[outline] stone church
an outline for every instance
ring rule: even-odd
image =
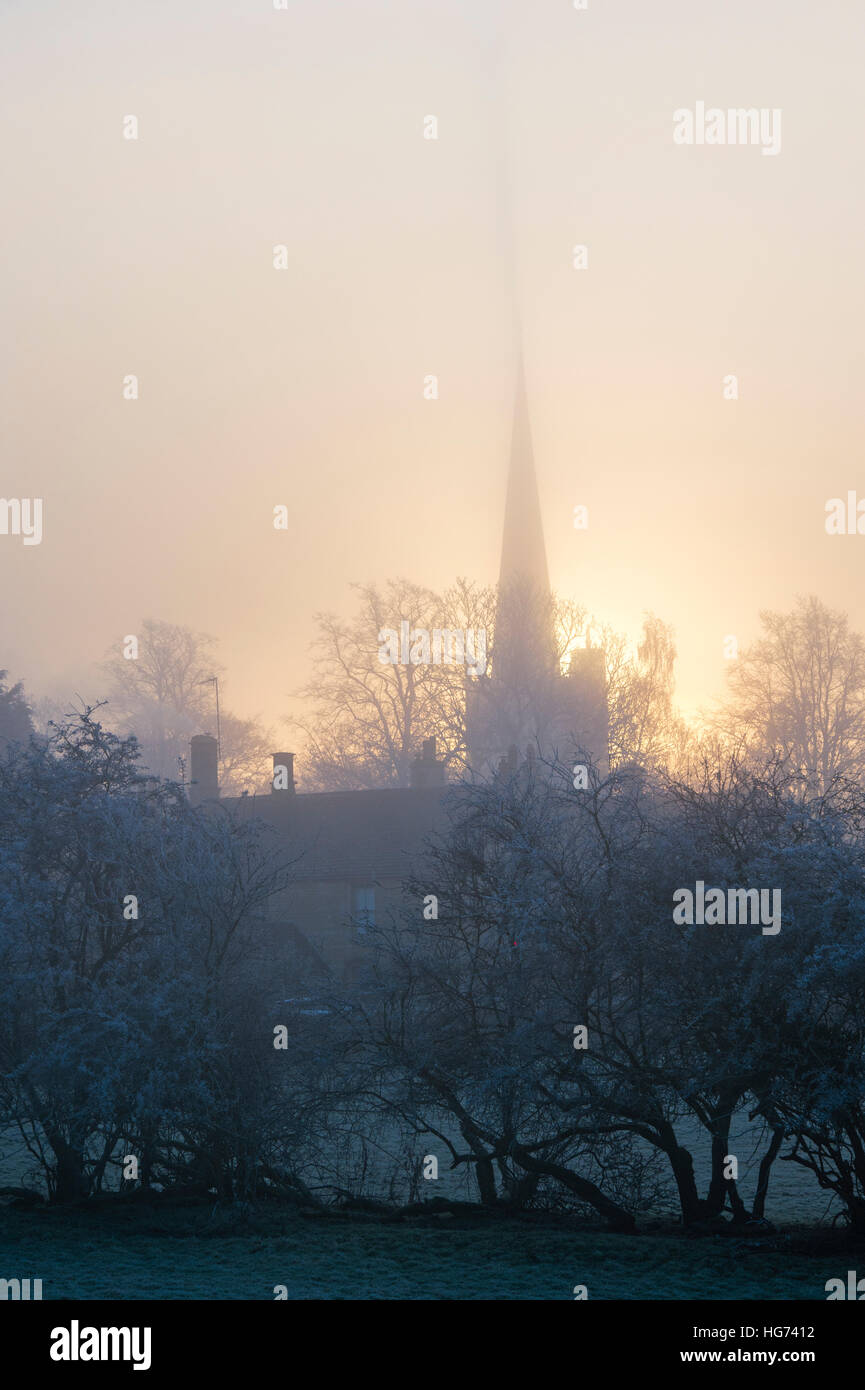
[[[466,731],[470,776],[488,777],[514,771],[525,757],[589,762],[604,772],[608,766],[608,724],[603,650],[586,646],[572,653],[566,674],[556,644],[554,618],[532,444],[524,371],[520,360],[517,374],[494,640],[489,675],[466,676]],[[398,907],[411,862],[440,821],[446,788],[444,763],[437,758],[435,739],[425,739],[411,768],[409,787],[315,793],[296,792],[292,753],[275,753],[272,794],[229,801],[240,814],[260,816],[276,830],[293,862],[291,888],[270,905],[276,924],[292,936],[298,950],[321,968],[351,977],[361,962],[364,929]],[[192,738],[190,798],[197,804],[218,799],[216,739],[204,733]]]

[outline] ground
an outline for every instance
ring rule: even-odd
[[[389,1222],[360,1215],[305,1216],[293,1211],[261,1209],[245,1220],[210,1208],[180,1209],[115,1205],[84,1209],[0,1210],[0,1278],[42,1278],[44,1299],[274,1299],[276,1285],[286,1285],[289,1299],[354,1299],[573,1300],[574,1285],[586,1284],[589,1299],[826,1299],[825,1281],[856,1267],[856,1255],[821,1238],[811,1252],[801,1233],[756,1241],[723,1236],[687,1237],[673,1231],[620,1236],[573,1225],[563,1220],[485,1220],[451,1216]],[[865,1274],[865,1251],[858,1258]]]

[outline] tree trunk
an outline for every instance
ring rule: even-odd
[[[708,1218],[720,1216],[725,1204],[729,1180],[724,1177],[724,1163],[728,1150],[728,1134],[712,1134],[711,1149],[711,1179],[708,1194],[703,1203],[703,1215]]]
[[[768,1149],[760,1162],[756,1192],[753,1205],[753,1219],[764,1219],[765,1203],[768,1190],[770,1172],[783,1140],[783,1129],[775,1126],[772,1131],[772,1138]]]
[[[683,1224],[687,1226],[703,1217],[704,1209],[699,1197],[694,1176],[692,1156],[688,1150],[676,1144],[665,1149],[672,1168],[678,1191]]]
[[[83,1153],[65,1140],[59,1134],[46,1132],[46,1136],[56,1157],[54,1202],[59,1203],[73,1202],[89,1195],[89,1185],[85,1170]]]
[[[511,1153],[513,1160],[528,1173],[551,1176],[604,1216],[613,1231],[633,1233],[636,1228],[635,1216],[611,1200],[593,1183],[560,1164],[550,1161],[539,1159],[514,1144]]]
[[[486,1206],[495,1204],[497,1200],[497,1193],[494,1170],[492,1160],[487,1157],[479,1158],[475,1165],[476,1177],[481,1203]]]

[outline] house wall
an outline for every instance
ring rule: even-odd
[[[287,933],[297,933],[310,948],[320,962],[343,978],[351,979],[357,974],[366,957],[370,939],[365,937],[362,927],[352,920],[355,909],[355,889],[362,887],[375,887],[375,923],[381,927],[404,908],[403,885],[396,879],[383,880],[354,878],[349,880],[308,880],[295,883],[271,901],[269,914],[277,929],[284,927]]]

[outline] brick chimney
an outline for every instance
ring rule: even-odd
[[[279,796],[294,795],[296,791],[294,776],[294,753],[280,752],[273,755],[272,793]]]
[[[436,760],[436,740],[434,736],[423,741],[421,756],[410,765],[410,786],[414,789],[431,787],[444,785],[444,762]]]
[[[190,782],[189,797],[191,805],[199,805],[206,801],[218,799],[219,795],[218,776],[218,746],[216,738],[208,734],[200,734],[192,737],[190,743]]]

